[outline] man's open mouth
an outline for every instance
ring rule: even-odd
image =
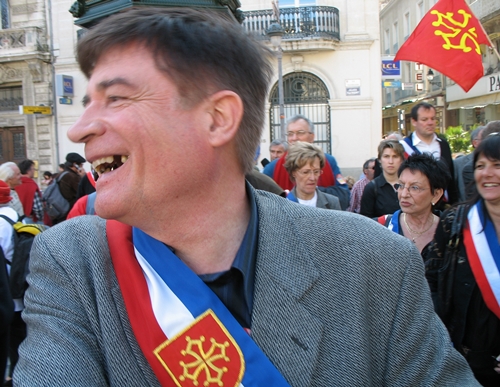
[[[107,156],[96,160],[91,163],[93,167],[99,176],[105,173],[115,170],[121,166],[127,161],[129,156],[123,155],[116,155],[112,156]]]

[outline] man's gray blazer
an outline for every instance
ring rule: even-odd
[[[313,386],[478,386],[465,361],[451,346],[445,327],[434,313],[420,255],[410,242],[373,221],[354,214],[299,206],[275,195],[256,191],[259,222],[259,234],[252,319],[252,337],[291,385],[296,387]],[[14,376],[15,386],[158,386],[157,381],[139,348],[131,329],[109,254],[104,221],[98,217],[84,216],[63,223],[41,234],[34,243],[24,317],[28,326],[28,335],[20,350],[20,358]]]

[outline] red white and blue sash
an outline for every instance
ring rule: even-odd
[[[404,139],[399,141],[402,146],[403,146],[405,153],[405,159],[412,155],[414,153],[420,154],[421,153],[420,151],[412,142],[411,136],[409,136]]]
[[[386,226],[387,218],[387,217],[391,215],[385,215],[381,216],[377,219],[378,223],[384,226],[398,234],[399,234],[400,230],[399,220],[399,216],[401,212],[401,210],[397,210],[391,217],[390,221],[389,222]]]
[[[493,223],[489,220],[484,221],[484,215],[479,201],[470,210],[468,214],[468,221],[463,231],[464,237],[464,243],[466,250],[469,263],[486,305],[500,319],[500,244]]]
[[[107,233],[111,256],[134,334],[141,349],[162,386],[220,386],[289,386],[283,377],[210,288],[171,251],[166,245],[137,229],[133,229],[116,221],[107,221]]]

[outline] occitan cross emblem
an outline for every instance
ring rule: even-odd
[[[481,51],[477,39],[476,27],[467,28],[471,15],[462,9],[457,12],[464,17],[462,23],[454,19],[452,11],[444,14],[432,9],[431,14],[436,15],[438,19],[431,24],[435,27],[441,27],[441,29],[436,29],[434,33],[437,36],[441,36],[445,42],[442,47],[447,50],[454,49],[460,49],[466,53],[475,49],[476,53],[480,55]],[[470,47],[469,43],[474,47]]]
[[[188,335],[186,338],[187,344],[186,349],[181,351],[182,356],[189,356],[194,359],[188,363],[181,361],[179,363],[183,370],[183,374],[179,376],[179,380],[184,381],[188,379],[192,380],[195,386],[199,385],[198,379],[203,372],[205,375],[205,380],[202,384],[207,387],[214,383],[221,387],[224,385],[222,378],[224,374],[229,368],[222,366],[214,364],[220,360],[227,362],[231,361],[226,355],[226,348],[230,345],[227,341],[218,344],[214,338],[210,338],[211,346],[207,352],[204,351],[203,344],[206,338],[202,336],[198,339],[191,339]]]

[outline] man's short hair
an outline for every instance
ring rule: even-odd
[[[19,166],[13,162],[7,162],[0,165],[0,180],[6,182],[10,179],[14,177],[15,173],[13,168]]]
[[[171,81],[175,83],[182,98],[182,105],[187,108],[194,106],[215,92],[223,90],[230,90],[238,94],[242,101],[244,112],[236,138],[236,146],[242,168],[246,173],[252,169],[254,152],[259,144],[264,123],[265,102],[272,69],[270,62],[271,52],[245,32],[241,26],[228,15],[222,13],[186,8],[159,8],[150,7],[128,10],[111,16],[90,30],[81,40],[77,49],[77,58],[82,71],[89,79],[100,57],[113,48],[122,47],[132,44],[142,45],[151,52],[158,70],[166,74]]]
[[[306,165],[309,161],[313,161],[316,157],[319,158],[320,164],[320,168],[323,169],[325,162],[325,157],[324,153],[321,148],[313,144],[305,142],[298,141],[291,145],[285,159],[285,162],[284,166],[291,178],[293,172],[301,168]]]
[[[489,135],[493,133],[500,133],[500,120],[496,120],[494,121],[490,121],[484,128],[482,134],[482,140],[483,140]]]
[[[369,165],[371,162],[375,162],[376,160],[376,158],[371,158],[367,160],[366,160],[364,164],[363,165],[363,170],[369,169]]]
[[[423,110],[427,110],[431,109],[436,110],[435,107],[431,104],[425,102],[421,102],[417,104],[411,109],[411,118],[416,121],[418,120],[418,110],[421,108],[425,109]]]
[[[314,125],[312,121],[305,116],[300,114],[298,114],[294,116],[287,120],[286,124],[286,128],[288,128],[289,125],[296,122],[300,120],[305,120],[309,127],[309,132],[312,133],[314,132]]]
[[[35,163],[31,160],[27,159],[22,161],[17,164],[20,170],[21,174],[25,175]]]
[[[470,140],[472,144],[473,142],[473,141],[477,139],[477,138],[481,132],[485,127],[486,126],[478,126],[477,128],[472,131],[470,135]]]
[[[404,149],[402,145],[397,141],[393,140],[385,140],[381,141],[378,147],[378,159],[380,160],[382,156],[384,150],[388,148],[393,149],[398,156],[403,160],[404,160]]]
[[[287,151],[288,147],[288,143],[285,141],[278,139],[274,139],[270,144],[270,148],[274,146],[283,146],[284,150]]]

